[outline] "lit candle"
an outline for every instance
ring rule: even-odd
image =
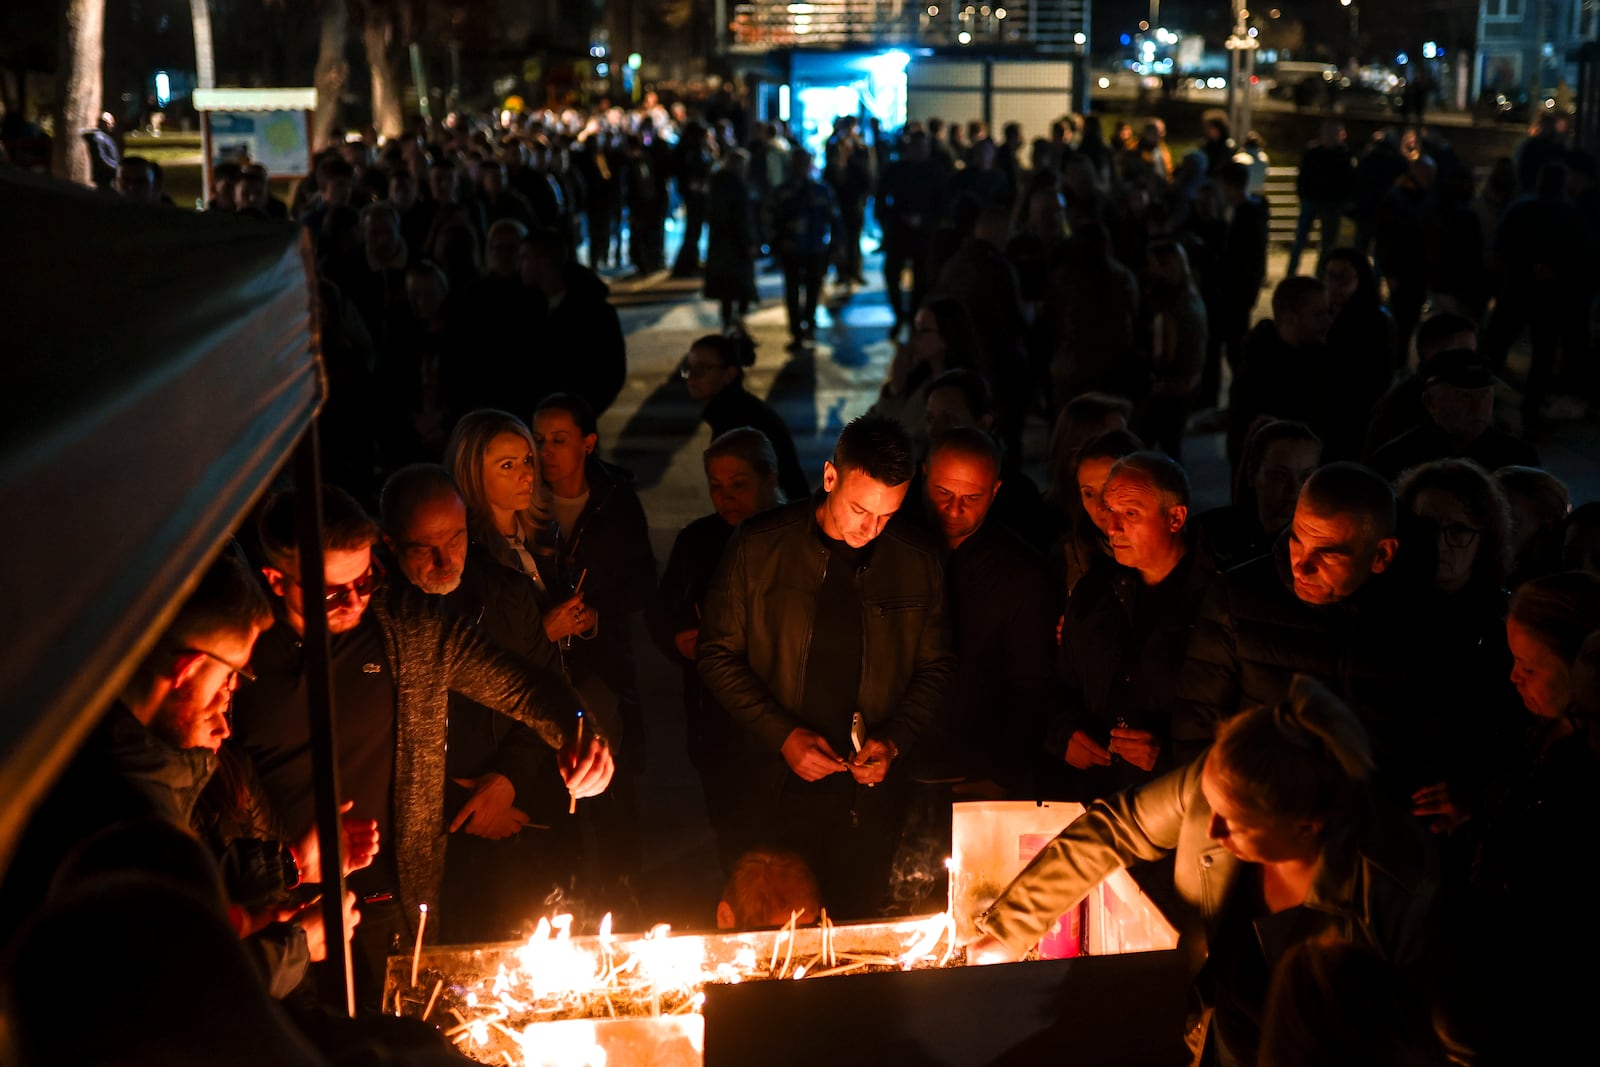
[[[415,987],[417,983],[421,949],[423,944],[424,931],[429,907],[423,902],[419,907],[420,915],[414,950],[411,973],[411,986]]]

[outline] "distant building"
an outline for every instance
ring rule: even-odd
[[[1090,0],[822,0],[718,0],[719,51],[749,89],[757,117],[787,122],[807,144],[825,140],[838,116],[850,113],[894,131],[910,120],[938,117],[951,122],[983,121],[997,133],[1004,122],[1021,121],[1028,136],[1045,136],[1049,124],[1082,99],[1090,21]]]
[[[1595,5],[1585,0],[1480,0],[1477,35],[1477,60],[1474,68],[1473,97],[1499,92],[1514,96],[1527,91],[1534,103],[1564,80],[1570,87],[1577,84],[1575,53],[1579,44],[1596,39],[1600,24]]]

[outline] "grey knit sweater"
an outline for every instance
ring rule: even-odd
[[[410,586],[399,583],[373,598],[369,608],[380,628],[396,689],[396,746],[393,794],[393,840],[382,844],[394,855],[405,918],[414,932],[420,903],[438,907],[448,837],[444,809],[448,692],[453,691],[532,727],[554,749],[565,744],[575,729],[581,699],[560,676],[533,673],[510,654],[491,644],[468,621],[447,617],[430,598]],[[429,933],[440,927],[430,922]]]

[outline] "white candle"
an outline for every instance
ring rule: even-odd
[[[423,944],[424,931],[429,907],[424,903],[419,905],[420,915],[413,956],[411,975],[411,986],[415,987],[417,983],[421,949]]]

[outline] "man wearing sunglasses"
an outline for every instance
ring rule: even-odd
[[[370,867],[354,873],[349,883],[362,902],[362,919],[354,940],[358,999],[374,1009],[379,1003],[386,957],[411,944],[421,904],[438,913],[447,839],[445,802],[448,705],[452,691],[530,726],[557,755],[561,778],[574,797],[596,796],[608,786],[613,766],[605,739],[589,728],[577,739],[579,699],[559,676],[532,670],[491,644],[469,622],[451,617],[409,582],[383,583],[371,551],[380,529],[349,494],[328,486],[323,496],[321,581],[300,572],[292,490],[267,501],[257,525],[265,578],[278,603],[276,624],[262,636],[250,665],[258,679],[235,700],[234,728],[284,826],[294,835],[314,823],[314,812],[305,662],[302,638],[306,611],[320,595],[327,609],[341,792],[353,802],[352,814],[378,821],[379,839],[387,843]],[[439,930],[442,915],[426,929]]]

